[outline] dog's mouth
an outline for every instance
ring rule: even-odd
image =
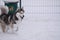
[[[24,15],[19,17],[21,17],[22,20],[24,17]]]

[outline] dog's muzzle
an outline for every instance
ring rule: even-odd
[[[24,17],[24,15],[19,17],[21,17],[22,20]]]

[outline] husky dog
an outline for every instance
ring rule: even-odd
[[[0,21],[2,29],[3,33],[4,32],[8,31],[6,27],[6,25],[10,25],[10,27],[13,33],[14,26],[14,22],[18,21],[20,17],[21,22],[24,17],[24,12],[23,8],[19,9],[17,9],[15,13],[12,14],[14,15],[8,16],[8,11],[9,11],[8,7],[2,7],[1,10]],[[18,26],[16,30],[17,31],[18,30]]]

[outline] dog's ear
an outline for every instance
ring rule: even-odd
[[[19,10],[25,12],[23,8],[23,7]]]

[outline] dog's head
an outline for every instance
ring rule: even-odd
[[[24,12],[23,8],[19,9],[18,8],[16,15],[16,16],[21,18],[22,20],[24,17]]]

